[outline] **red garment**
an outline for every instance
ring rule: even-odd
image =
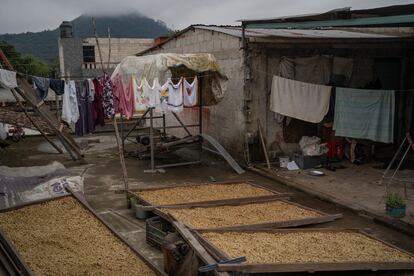
[[[98,79],[94,79],[93,82],[95,91],[93,104],[92,105],[92,116],[93,122],[95,126],[98,125],[104,126],[105,122],[104,123],[105,115],[104,117],[103,98],[103,85]]]
[[[117,76],[113,81],[114,88],[113,91],[114,97],[115,111],[116,113],[120,113],[126,117],[126,119],[130,119],[133,115],[134,111],[134,100],[132,82],[130,77],[129,80],[127,87],[125,89],[121,77]]]

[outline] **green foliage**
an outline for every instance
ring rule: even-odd
[[[390,208],[401,208],[406,206],[405,200],[404,200],[402,196],[401,196],[397,193],[393,192],[386,194],[386,206]]]
[[[52,71],[48,64],[40,60],[29,55],[22,55],[18,52],[16,50],[14,46],[7,43],[3,41],[4,42],[0,42],[0,48],[1,48],[11,64],[17,72],[18,72],[30,75],[38,76],[51,77]]]

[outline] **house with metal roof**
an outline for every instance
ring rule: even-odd
[[[283,70],[291,71],[290,78],[308,83],[357,88],[376,88],[398,90],[414,89],[414,40],[413,23],[414,5],[354,11],[348,8],[336,10],[321,14],[261,20],[243,20],[240,26],[193,25],[177,33],[162,43],[137,54],[144,55],[159,53],[212,53],[229,79],[225,97],[218,105],[204,108],[204,131],[213,136],[234,155],[247,161],[262,160],[258,130],[259,123],[263,128],[264,140],[271,156],[298,150],[298,142],[302,136],[318,136],[324,138],[323,124],[311,123],[292,118],[279,119],[269,108],[272,80],[274,75],[280,76]],[[395,117],[395,145],[403,138],[410,124],[406,118],[408,113],[412,112],[414,94],[398,92]],[[189,123],[197,115],[187,111],[183,118]],[[334,68],[342,63],[341,68]]]

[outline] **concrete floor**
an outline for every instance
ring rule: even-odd
[[[85,179],[85,195],[90,205],[99,213],[101,217],[112,225],[124,236],[133,243],[135,247],[142,251],[157,265],[161,267],[163,262],[161,252],[146,244],[145,239],[145,222],[135,219],[133,211],[126,208],[125,196],[115,191],[122,189],[122,174],[116,147],[115,140],[111,137],[92,136],[93,139],[99,138],[102,142],[95,144],[90,144],[91,148],[85,152],[85,160],[81,162],[74,162],[65,155],[56,154],[49,150],[41,137],[27,138],[21,142],[10,146],[1,157],[0,164],[11,166],[23,166],[46,165],[54,160],[59,161],[74,173],[83,175]],[[202,165],[173,168],[168,169],[162,174],[151,174],[143,173],[144,169],[148,169],[149,162],[127,157],[126,163],[131,188],[152,187],[188,183],[210,182],[212,177],[218,181],[233,180],[252,180],[257,183],[280,192],[286,192],[293,193],[292,201],[329,213],[343,213],[343,219],[333,222],[310,227],[327,228],[369,228],[373,235],[414,253],[414,240],[412,236],[406,235],[384,226],[375,223],[370,219],[359,215],[342,207],[319,199],[280,183],[270,180],[255,173],[247,172],[242,175],[236,175],[226,163],[211,156],[204,154]],[[413,275],[406,272],[392,272],[371,273],[367,272],[363,275]],[[132,145],[126,146],[131,149]]]
[[[326,174],[321,177],[316,177],[309,174],[310,169],[306,170],[289,171],[283,168],[273,167],[270,172],[283,180],[296,184],[298,188],[309,189],[329,198],[333,201],[347,206],[357,211],[362,211],[386,218],[385,206],[386,184],[388,180],[381,181],[384,170],[381,168],[383,164],[374,162],[362,165],[355,165],[348,162],[341,162],[345,169],[339,169],[335,171],[331,171],[324,169],[319,169]],[[410,180],[412,183],[394,181],[389,186],[389,191],[397,193],[404,197],[404,183],[406,184],[407,197],[406,202],[407,208],[405,217],[400,219],[414,228],[414,182],[414,170],[406,169],[398,172],[395,178]],[[393,170],[388,173],[388,176],[392,176]]]

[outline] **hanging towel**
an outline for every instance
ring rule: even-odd
[[[187,107],[192,107],[196,105],[197,104],[198,96],[198,81],[197,77],[194,77],[194,79],[192,83],[189,83],[185,78],[184,81],[184,106]]]
[[[77,97],[75,81],[71,80],[72,81],[65,82],[63,98],[62,103],[62,117],[61,115],[62,120],[63,120],[69,124],[77,122],[79,118],[79,111]]]
[[[0,83],[4,85],[5,87],[9,88],[13,88],[17,87],[16,72],[2,69],[0,69]]]
[[[61,80],[51,79],[49,85],[50,89],[52,89],[55,93],[55,94],[59,96],[63,95],[64,91],[64,80]]]
[[[329,103],[331,91],[331,87],[322,85],[311,84],[292,80],[275,76],[273,76],[272,86],[271,90],[270,107],[271,111],[287,116],[299,119],[305,121],[315,123],[320,123],[327,113],[329,109]]]
[[[173,82],[170,78],[169,80],[168,87],[169,91],[167,92],[169,93],[168,98],[168,110],[169,110],[176,113],[183,111],[183,80],[184,79],[180,78],[179,82],[175,84]]]
[[[47,78],[33,76],[32,78],[34,87],[39,97],[43,100],[47,97],[48,93],[49,86],[50,80],[51,79]]]
[[[132,79],[128,77],[128,81],[127,85],[124,85],[123,81],[121,76],[117,76],[114,80],[113,84],[114,90],[113,88],[115,103],[115,112],[123,115],[127,118],[125,119],[129,119],[133,116],[134,110],[134,100],[132,88]]]
[[[368,139],[374,141],[386,143],[393,143],[395,100],[395,93],[391,90],[370,90],[362,89],[336,88],[335,110],[334,123],[333,127],[336,136],[349,137],[353,138]]]

